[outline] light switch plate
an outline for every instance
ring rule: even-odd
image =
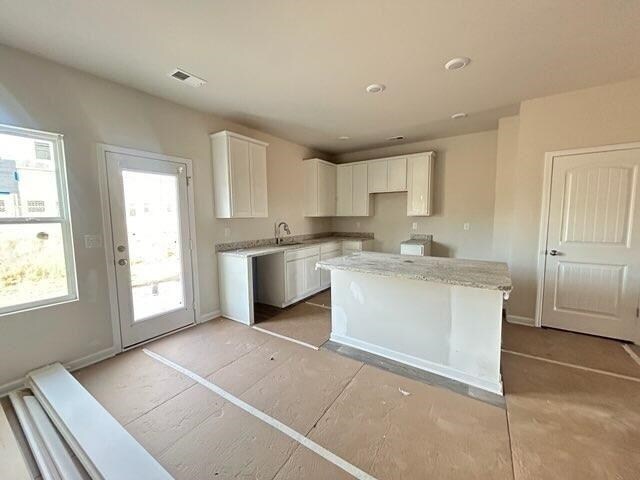
[[[356,223],[356,228],[360,228],[361,223],[358,221]]]
[[[468,223],[464,223],[463,225],[463,229],[466,231],[470,230],[470,224]]]
[[[97,248],[101,248],[102,246],[102,240],[101,235],[84,235],[84,240],[85,248],[90,249]]]
[[[418,225],[417,222],[413,222],[412,225],[412,230],[416,231],[418,229]]]

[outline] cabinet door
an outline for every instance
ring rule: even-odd
[[[233,217],[251,217],[251,174],[249,154],[249,142],[232,137],[229,137],[229,157],[231,184],[231,209]]]
[[[354,200],[354,194],[352,184],[354,166],[337,166],[337,208],[336,210],[337,216],[350,216],[353,214]]]
[[[353,170],[352,175],[352,202],[353,207],[351,212],[353,216],[370,216],[370,203],[368,187],[368,168],[366,163],[351,166]]]
[[[324,269],[320,271],[321,287],[324,288],[330,287],[331,273],[329,270],[324,270]],[[342,250],[335,250],[333,251],[321,254],[321,260],[326,260],[337,257],[342,256]]]
[[[371,193],[387,192],[388,181],[387,160],[381,160],[379,161],[372,161],[368,163],[368,191]]]
[[[286,284],[285,293],[287,302],[302,296],[305,290],[305,259],[297,259],[286,262],[285,272],[286,276]]]
[[[335,216],[336,212],[336,166],[323,163],[318,163],[318,216]]]
[[[431,215],[432,177],[432,170],[433,160],[431,155],[419,155],[421,156],[409,157],[407,165],[407,182],[408,186],[407,213],[408,216],[427,216]]]
[[[315,256],[308,257],[304,259],[304,294],[308,293],[319,288],[321,279],[320,276],[320,270],[316,268],[316,264],[319,260],[319,255],[313,255]]]
[[[268,217],[267,179],[266,152],[266,146],[249,143],[249,152],[251,176],[251,204],[252,216],[257,217]]]
[[[388,186],[387,191],[393,192],[396,191],[405,191],[407,188],[407,158],[395,158],[388,160]]]
[[[318,216],[318,164],[312,161],[303,161],[304,177],[304,216]]]

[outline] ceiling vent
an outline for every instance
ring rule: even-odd
[[[167,75],[177,80],[193,87],[200,87],[206,84],[207,81],[189,73],[181,69],[176,69],[171,72]]]

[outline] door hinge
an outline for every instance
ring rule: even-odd
[[[636,317],[639,318],[640,318],[640,307],[637,307],[636,310]]]
[[[187,186],[190,186],[191,180],[191,176],[186,176],[186,182]]]

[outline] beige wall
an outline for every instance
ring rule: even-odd
[[[497,130],[489,131],[346,154],[338,157],[340,163],[431,150],[436,150],[435,174],[434,213],[431,217],[407,217],[406,212],[407,193],[374,194],[375,210],[373,217],[335,218],[332,222],[336,231],[369,231],[375,234],[377,251],[398,253],[400,242],[412,234],[412,223],[417,221],[418,227],[416,233],[425,233],[434,235],[433,254],[439,256],[460,257],[478,259],[490,259],[492,254],[492,229],[493,231]],[[467,221],[471,228],[466,232],[462,227]]]
[[[318,154],[296,144],[238,126],[226,121],[42,59],[20,51],[0,46],[0,123],[63,133],[65,141],[80,299],[76,302],[0,317],[0,386],[18,378],[31,369],[55,361],[67,362],[96,354],[112,347],[112,328],[110,324],[104,249],[84,249],[83,235],[102,234],[96,151],[96,143],[100,142],[193,159],[196,225],[201,313],[205,317],[218,309],[218,293],[214,244],[221,241],[269,237],[273,235],[273,222],[277,219],[287,219],[295,235],[330,229],[330,220],[302,218],[303,185],[301,160]],[[269,218],[256,220],[215,220],[213,213],[209,134],[224,129],[231,129],[269,142],[268,157]],[[224,227],[231,227],[231,236],[224,239]]]
[[[541,204],[544,157],[546,152],[569,149],[640,141],[640,78],[632,80],[526,101],[521,104],[519,124],[517,157],[515,167],[511,171],[513,187],[513,209],[510,235],[511,239],[511,254],[510,263],[514,284],[514,291],[509,302],[510,314],[531,318],[535,315],[537,250]]]
[[[517,155],[518,142],[519,116],[500,118],[498,131],[497,144],[496,176],[493,233],[493,256],[495,260],[506,262],[510,261],[511,245],[511,226],[513,219],[514,187],[513,176],[514,178]]]

